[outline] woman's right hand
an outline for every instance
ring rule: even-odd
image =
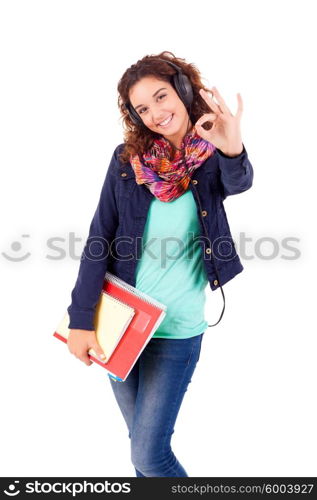
[[[102,349],[97,341],[96,335],[94,330],[90,330],[70,329],[67,341],[67,345],[70,352],[87,365],[90,366],[92,363],[88,355],[88,351],[93,348],[100,360],[104,362],[105,356]]]

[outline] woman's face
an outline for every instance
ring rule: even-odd
[[[163,80],[160,80],[152,76],[142,77],[142,79],[134,84],[129,93],[129,98],[132,105],[146,126],[152,131],[162,135],[175,145],[176,147],[180,148],[182,140],[187,131],[187,127],[191,128],[192,124],[188,121],[189,117],[186,108],[171,84]]]

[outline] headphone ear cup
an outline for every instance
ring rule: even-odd
[[[136,111],[134,109],[129,103],[126,103],[125,106],[133,123],[136,125],[143,125],[143,122]]]
[[[188,107],[192,104],[193,100],[193,89],[190,81],[188,77],[183,73],[177,73],[173,75],[173,82],[176,90],[180,98],[183,102],[186,107]]]

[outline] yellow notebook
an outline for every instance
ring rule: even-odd
[[[125,332],[135,313],[135,309],[120,301],[103,291],[95,311],[94,323],[97,340],[103,351],[106,356],[104,362],[108,362],[118,343]],[[68,327],[70,320],[69,314],[67,312],[57,328],[56,332],[67,339],[70,331]],[[91,348],[88,353],[96,357],[96,352]]]

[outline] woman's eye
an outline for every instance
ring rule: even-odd
[[[166,94],[161,94],[163,95],[158,96],[158,99],[160,99],[166,96]],[[141,108],[139,112],[139,114],[142,114],[143,110],[147,108]]]

